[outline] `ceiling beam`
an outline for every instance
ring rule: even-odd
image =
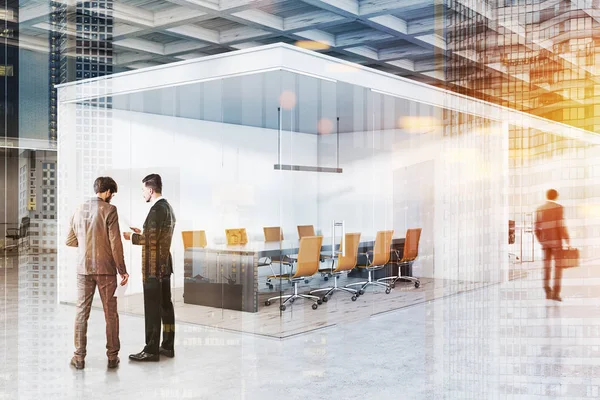
[[[300,37],[325,44],[330,47],[337,47],[336,39],[335,35],[322,31],[314,29],[315,30],[309,30],[297,32],[296,31],[295,35]]]
[[[164,54],[171,56],[179,55],[187,53],[191,51],[201,50],[210,47],[210,45],[194,41],[186,40],[181,40],[181,41],[169,43],[164,46]]]
[[[366,46],[360,46],[356,47],[352,47],[344,49],[348,52],[367,58],[374,60],[379,61],[379,56],[377,51],[373,49]]]
[[[144,9],[140,7],[134,7],[123,4],[124,3],[115,2],[113,6],[113,19],[121,21],[131,23],[141,26],[150,28],[154,27],[154,13],[150,11]]]
[[[210,0],[165,0],[173,4],[174,4],[196,10],[207,12],[213,12],[219,10],[219,0],[214,1]]]
[[[383,49],[379,50],[378,55],[378,59],[382,61],[386,61],[399,60],[409,58],[413,58],[426,56],[433,55],[433,51],[425,49],[419,46],[413,45],[407,46],[398,46],[393,48]]]
[[[128,52],[122,53],[115,54],[113,58],[113,64],[118,65],[124,66],[136,62],[152,60],[156,56],[151,54],[143,54],[132,52]]]
[[[220,33],[220,38],[219,42],[222,44],[231,44],[243,42],[250,40],[252,40],[269,37],[274,35],[273,33],[265,30],[255,28],[247,27],[242,27],[238,28],[234,28]]]
[[[166,31],[177,35],[185,37],[203,41],[215,44],[219,44],[220,42],[219,32],[203,28],[193,25],[185,25],[166,29]]]
[[[137,38],[130,38],[128,39],[124,39],[112,42],[114,45],[120,47],[130,49],[130,50],[141,51],[154,54],[163,55],[165,54],[165,49],[164,45],[154,42]]]
[[[363,0],[360,2],[359,13],[360,17],[370,17],[389,14],[395,11],[406,9],[408,10],[415,9],[424,8],[431,5],[434,5],[437,0]]]
[[[392,40],[397,38],[388,33],[375,30],[371,29],[362,29],[364,30],[350,32],[336,35],[335,44],[336,47],[353,47],[361,44],[368,43],[387,41]]]
[[[347,17],[354,17],[358,16],[359,12],[359,2],[356,0],[302,0],[303,2],[328,11],[343,15]]]
[[[271,6],[274,2],[274,0],[220,0],[219,9],[221,13],[232,13],[245,10],[250,10],[265,7]]]
[[[331,12],[325,11],[315,11],[291,17],[284,18],[283,27],[285,31],[304,30],[308,28],[321,28],[327,26],[331,26],[350,21],[349,19]]]
[[[242,19],[248,26],[248,22],[256,27],[260,28],[269,27],[276,30],[280,31],[284,31],[284,22],[283,18],[270,14],[260,10],[247,10],[231,14],[235,17]]]

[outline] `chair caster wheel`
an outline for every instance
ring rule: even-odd
[[[328,299],[325,295],[322,299],[322,302],[327,302],[328,300]]]
[[[307,279],[303,282],[306,284],[310,283],[309,282],[309,280]]]
[[[323,302],[320,298],[318,301],[317,299],[317,304],[320,305],[322,305]]]
[[[274,287],[274,285],[270,284],[268,284],[268,288],[272,290]]]
[[[395,288],[395,283],[393,283],[389,286],[392,288]]]
[[[419,288],[420,286],[420,282],[418,281],[416,282],[415,283],[415,288]]]
[[[391,292],[391,288],[386,288],[385,293],[388,294]]]
[[[353,295],[351,298],[352,301],[356,301],[358,297],[356,296],[358,295]]]
[[[364,290],[360,289],[362,290],[359,290],[358,294],[360,295],[364,295]]]
[[[268,300],[266,301],[265,302],[265,306],[270,306],[271,304],[272,303]]]
[[[293,298],[289,300],[291,304],[293,304],[295,300],[294,298]]]
[[[324,281],[328,281],[329,279],[326,275],[324,278]]]
[[[281,305],[280,307],[280,311],[282,311],[282,312],[286,310],[286,306],[285,305]]]
[[[318,306],[317,304],[313,304],[312,307],[313,310],[315,310],[319,307]]]

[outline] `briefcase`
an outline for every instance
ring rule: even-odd
[[[564,268],[568,268],[577,267],[579,264],[579,251],[577,248],[573,248],[569,247],[570,248],[563,248],[556,251],[555,259],[556,267]]]

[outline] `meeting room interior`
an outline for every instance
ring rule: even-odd
[[[171,249],[174,261],[173,298],[178,321],[281,338],[364,318],[510,279],[515,270],[511,261],[510,220],[522,222],[520,215],[540,199],[524,194],[517,202],[510,193],[521,193],[524,185],[511,179],[522,172],[511,161],[511,131],[573,135],[572,129],[547,122],[534,129],[535,118],[379,71],[287,45],[277,44],[128,72],[59,86],[59,237],[63,238],[71,214],[82,200],[93,195],[92,182],[98,176],[112,176],[120,187],[112,203],[118,207],[121,232],[141,227],[150,206],[141,197],[141,179],[150,173],[162,175],[164,196],[173,207],[177,221]],[[125,245],[125,259],[131,275],[127,289],[119,294],[119,310],[143,315],[140,247]],[[75,303],[74,250],[59,246],[59,302]],[[519,256],[535,249],[521,246],[528,238],[519,236]],[[543,194],[544,181],[532,188]]]

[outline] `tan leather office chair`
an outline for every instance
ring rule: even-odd
[[[293,260],[286,256],[273,256],[271,257],[260,258],[258,266],[269,266],[271,270],[272,274],[268,276],[266,280],[267,286],[271,289],[273,289],[273,279],[291,279],[291,269]],[[280,242],[284,240],[283,232],[280,227],[263,227],[265,242]],[[273,268],[272,263],[278,263],[282,266],[284,265],[289,267],[287,273],[283,273],[277,274]]]
[[[314,226],[312,225],[299,225],[298,227],[297,225],[298,235],[301,240],[304,237],[311,237],[316,236]]]
[[[401,276],[401,265],[411,265],[418,256],[418,248],[422,229],[420,228],[407,229],[402,259],[399,255],[399,252],[395,250],[396,256],[396,260],[390,262],[394,264],[398,264],[398,275],[396,276],[386,277],[378,279],[377,281],[392,280],[391,287],[394,288],[397,281],[402,280],[413,282],[416,288],[419,288],[420,284],[420,280],[410,276]]]
[[[247,233],[245,228],[234,228],[230,229],[225,230],[226,235],[226,239],[227,245],[244,245],[248,243]]]
[[[357,299],[357,290],[345,287],[338,287],[338,279],[342,274],[351,270],[356,266],[361,233],[347,233],[345,236],[345,243],[341,243],[339,249],[336,253],[338,254],[337,257],[332,259],[332,267],[330,272],[334,279],[334,287],[322,288],[311,291],[310,294],[326,291],[325,295],[321,298],[323,302],[327,302],[329,297],[336,291],[345,291],[353,295],[351,299],[354,301]],[[337,267],[333,268],[336,262],[337,260]],[[342,249],[344,245],[346,249]]]
[[[198,231],[182,231],[182,238],[184,246],[184,249],[195,247],[206,248],[207,244],[206,234],[204,230]]]
[[[388,294],[391,292],[391,285],[381,282],[372,280],[372,272],[384,268],[389,263],[391,254],[391,244],[394,231],[391,230],[377,232],[373,250],[362,254],[367,256],[367,266],[358,266],[361,268],[365,268],[368,273],[368,280],[366,281],[349,284],[345,287],[354,286],[361,286],[357,293],[359,295],[363,295],[366,288],[371,285],[385,287],[385,293]]]
[[[316,236],[315,230],[313,225],[298,225],[297,227],[299,239],[309,236]],[[321,273],[321,274],[326,282],[327,281],[331,275],[331,273],[325,271]],[[324,262],[327,258],[331,257],[327,255],[321,255],[320,260],[322,262]],[[294,260],[295,258],[294,257],[290,257],[290,259]]]
[[[323,236],[314,236],[312,237],[303,237],[300,241],[298,257],[296,264],[296,272],[290,279],[293,285],[294,292],[290,295],[284,295],[273,297],[265,301],[265,305],[269,306],[273,300],[279,299],[283,301],[280,306],[281,311],[286,311],[286,304],[292,304],[298,297],[315,301],[312,306],[315,311],[322,302],[319,297],[305,294],[298,294],[298,284],[317,273],[320,265],[320,251],[322,246]]]

